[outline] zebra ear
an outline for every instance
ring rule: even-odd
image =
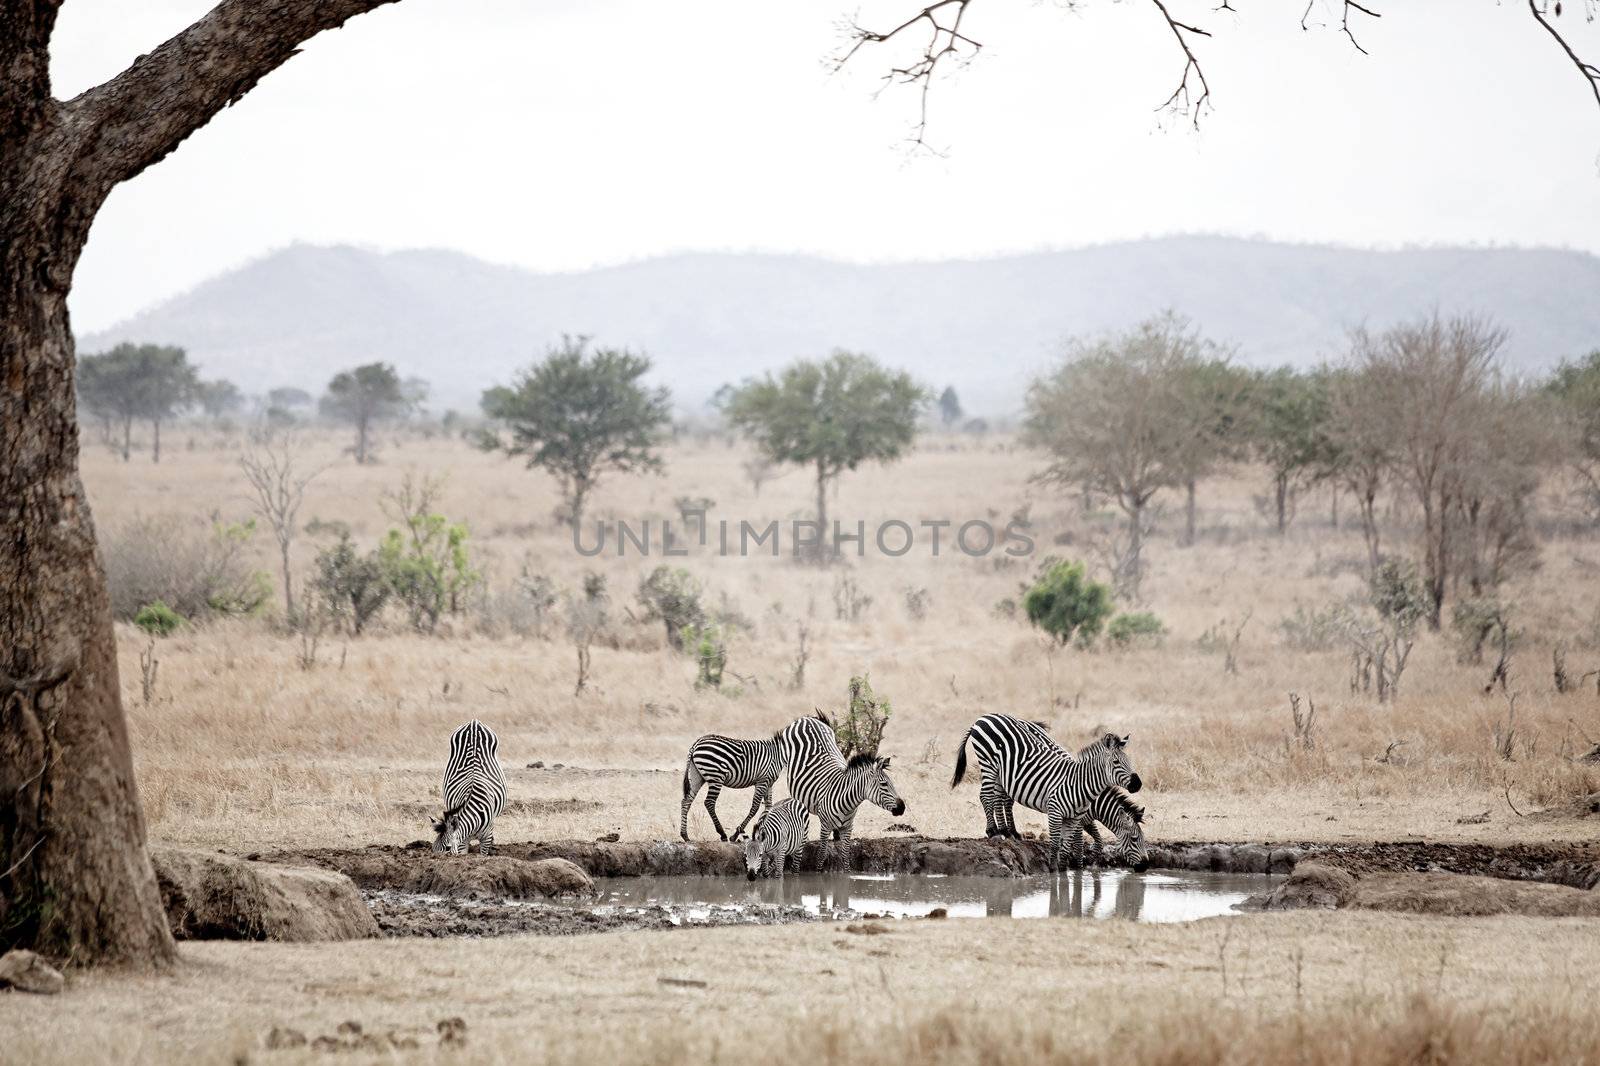
[[[1125,734],[1121,736],[1119,743],[1122,746],[1126,747],[1129,742],[1131,734]]]
[[[885,757],[880,760],[880,768],[884,770],[888,769],[890,765],[890,757]]]

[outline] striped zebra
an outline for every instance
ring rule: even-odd
[[[475,719],[457,729],[451,738],[450,752],[443,778],[442,791],[444,810],[442,816],[431,819],[437,835],[433,851],[465,854],[473,838],[479,842],[479,854],[488,855],[494,852],[493,821],[505,806],[506,784],[497,755],[498,739],[494,732]]]
[[[1115,834],[1117,842],[1110,854],[1111,859],[1142,873],[1148,866],[1148,852],[1144,839],[1141,820],[1135,818],[1117,796],[1118,788],[1137,793],[1143,785],[1136,774],[1124,764],[1113,767],[1113,784],[1095,797],[1081,827],[1091,841],[1096,861],[1102,863],[1107,855],[1096,823],[1103,824]],[[984,784],[996,797],[992,806],[986,806],[986,835],[1020,838],[1013,819],[1013,799],[993,781],[993,772],[986,765],[981,768]],[[1057,750],[1062,750],[1040,723],[1023,721],[1020,727]],[[1080,758],[1094,754],[1092,744],[1077,753]]]
[[[722,788],[739,789],[755,787],[755,795],[749,812],[734,831],[731,839],[737,841],[760,807],[771,809],[771,789],[785,764],[776,740],[748,741],[716,735],[705,735],[696,740],[689,750],[683,780],[680,831],[681,839],[688,841],[688,814],[694,799],[703,785],[707,787],[705,806],[720,838],[725,841],[730,839],[717,816],[715,805]]]
[[[1040,726],[998,712],[981,717],[970,727],[959,745],[952,787],[959,785],[966,771],[966,749],[969,738],[980,762],[982,781],[980,796],[992,836],[1016,832],[1008,826],[1013,801],[1047,814],[1050,841],[1045,854],[1051,871],[1058,869],[1061,852],[1068,851],[1073,869],[1081,867],[1083,842],[1081,827],[1097,797],[1109,789],[1114,803],[1122,805],[1136,821],[1142,818],[1143,809],[1128,793],[1141,786],[1126,757],[1127,738],[1108,733],[1078,753],[1069,753],[1057,745]]]
[[[762,876],[782,877],[791,864],[798,869],[809,829],[810,813],[792,798],[788,798],[771,807],[757,823],[744,843],[743,851],[748,879],[753,881]]]
[[[831,722],[821,713],[794,721],[774,736],[789,771],[789,793],[819,819],[825,864],[835,841],[842,843],[844,868],[849,868],[851,854],[850,837],[856,812],[863,803],[870,802],[899,817],[907,809],[889,776],[890,759],[858,754],[847,762],[840,751]]]

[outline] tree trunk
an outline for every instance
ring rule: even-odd
[[[1447,581],[1447,550],[1449,501],[1443,501],[1436,505],[1431,492],[1423,497],[1424,517],[1424,540],[1425,582],[1429,603],[1428,625],[1431,631],[1438,631],[1441,625],[1442,607]]]
[[[131,443],[131,433],[132,417],[129,416],[124,419],[124,429],[121,453],[122,460],[126,463],[130,461]]]
[[[1288,475],[1280,473],[1274,477],[1276,514],[1276,532],[1280,537],[1286,533],[1287,517]]]
[[[280,541],[281,562],[286,611],[285,617],[291,625],[294,624],[295,614],[292,591],[290,568],[290,542],[285,539]]]
[[[159,464],[160,460],[161,447],[160,438],[160,419],[153,419],[153,446],[152,459],[153,463]]]
[[[1196,539],[1196,481],[1193,477],[1186,481],[1185,526],[1185,534],[1184,543],[1186,547],[1194,544]]]
[[[1368,552],[1369,576],[1376,574],[1380,561],[1380,549],[1379,532],[1377,524],[1375,503],[1376,491],[1370,489],[1357,498],[1362,520],[1363,534]]]
[[[1331,510],[1330,521],[1331,528],[1337,530],[1339,527],[1339,489],[1337,485],[1330,485],[1330,506]]]
[[[357,431],[356,451],[355,458],[358,465],[364,465],[367,461],[368,417],[363,413],[357,415],[356,423]]]
[[[817,520],[819,527],[819,541],[816,551],[816,558],[820,561],[827,560],[830,554],[826,547],[830,542],[830,529],[828,523],[826,494],[828,486],[828,477],[826,463],[818,459],[816,492],[817,498]]]
[[[0,504],[4,511],[0,560],[0,793],[0,951],[22,946],[68,961],[167,961],[175,952],[145,845],[145,831],[121,704],[115,639],[90,513],[78,473],[78,433],[74,395],[74,348],[67,312],[67,283],[82,245],[31,203],[0,197],[0,376]],[[0,169],[0,187],[10,190],[17,175]]]

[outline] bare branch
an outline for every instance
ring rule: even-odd
[[[1530,12],[1535,20],[1542,26],[1558,44],[1585,79],[1598,104],[1600,104],[1600,68],[1582,59],[1563,36],[1552,24],[1547,17],[1549,6],[1546,0],[1528,0]],[[1590,21],[1594,18],[1593,3],[1587,4]],[[1559,16],[1561,10],[1559,2],[1554,9],[1554,14]]]
[[[1349,22],[1351,11],[1353,9],[1374,18],[1381,18],[1381,14],[1352,0],[1343,0],[1341,26],[1342,33],[1348,37],[1353,46],[1364,55],[1369,54],[1365,48],[1359,43],[1350,29]]]
[[[903,67],[892,67],[884,77],[884,81],[920,85],[919,114],[912,139],[913,145],[924,146],[928,120],[928,96],[933,79],[941,63],[947,58],[956,63],[964,65],[977,55],[983,45],[962,32],[962,23],[971,0],[937,0],[892,29],[881,32],[868,30],[858,25],[851,25],[852,45],[834,61],[834,70],[841,68],[865,45],[886,43],[911,30],[925,25],[928,36],[917,59]]]
[[[1186,62],[1178,86],[1158,110],[1175,110],[1192,115],[1193,126],[1198,129],[1201,115],[1210,97],[1210,90],[1203,70],[1185,34],[1189,34],[1210,37],[1210,32],[1191,25],[1180,22],[1172,16],[1163,0],[1151,0],[1162,15],[1184,54]],[[1200,92],[1191,105],[1190,74],[1198,81]]]

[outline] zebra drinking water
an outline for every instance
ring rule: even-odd
[[[760,807],[771,809],[770,791],[785,764],[777,740],[747,741],[716,735],[705,735],[696,740],[690,748],[684,772],[680,827],[680,837],[687,842],[689,810],[702,785],[708,786],[705,805],[720,838],[725,841],[730,839],[717,816],[715,804],[722,788],[739,789],[754,787],[755,793],[751,809],[731,836],[736,842]]]
[[[465,855],[472,839],[478,840],[480,856],[494,853],[493,822],[505,805],[506,783],[497,755],[498,739],[494,732],[475,719],[457,729],[451,738],[450,752],[443,778],[442,793],[444,808],[442,816],[431,819],[437,835],[433,851]]]
[[[808,831],[811,813],[790,797],[771,807],[758,822],[744,843],[743,851],[748,879],[753,881],[762,876],[782,877],[791,864],[798,870]]]
[[[840,750],[830,721],[820,713],[794,721],[774,737],[789,771],[789,793],[819,819],[824,856],[822,860],[825,865],[835,840],[843,844],[845,869],[850,865],[850,837],[856,812],[863,803],[870,802],[899,817],[907,809],[888,774],[890,759],[859,754],[846,761]]]
[[[1132,815],[1117,796],[1118,789],[1137,792],[1143,784],[1127,765],[1113,766],[1113,784],[1095,797],[1081,827],[1091,840],[1097,861],[1103,861],[1106,854],[1096,823],[1102,823],[1116,835],[1117,843],[1111,852],[1111,858],[1141,872],[1148,867],[1148,851],[1145,845],[1141,822]],[[985,765],[980,768],[985,792],[994,797],[993,803],[986,803],[986,835],[1019,838],[1013,818],[1013,800],[995,780],[995,772]],[[1022,721],[1021,728],[1057,750],[1062,750],[1040,723]],[[1092,755],[1093,744],[1079,751],[1079,758]]]
[[[969,738],[978,757],[983,778],[980,797],[992,835],[1007,833],[1012,801],[1047,814],[1050,841],[1045,853],[1050,870],[1058,870],[1061,851],[1068,851],[1073,868],[1081,867],[1083,842],[1080,829],[1097,797],[1109,790],[1114,804],[1122,806],[1135,821],[1142,819],[1143,809],[1128,793],[1141,785],[1127,759],[1127,738],[1109,733],[1076,754],[1061,749],[1038,725],[997,713],[980,717],[964,735],[959,747],[952,788],[959,784],[966,771],[966,749]]]

